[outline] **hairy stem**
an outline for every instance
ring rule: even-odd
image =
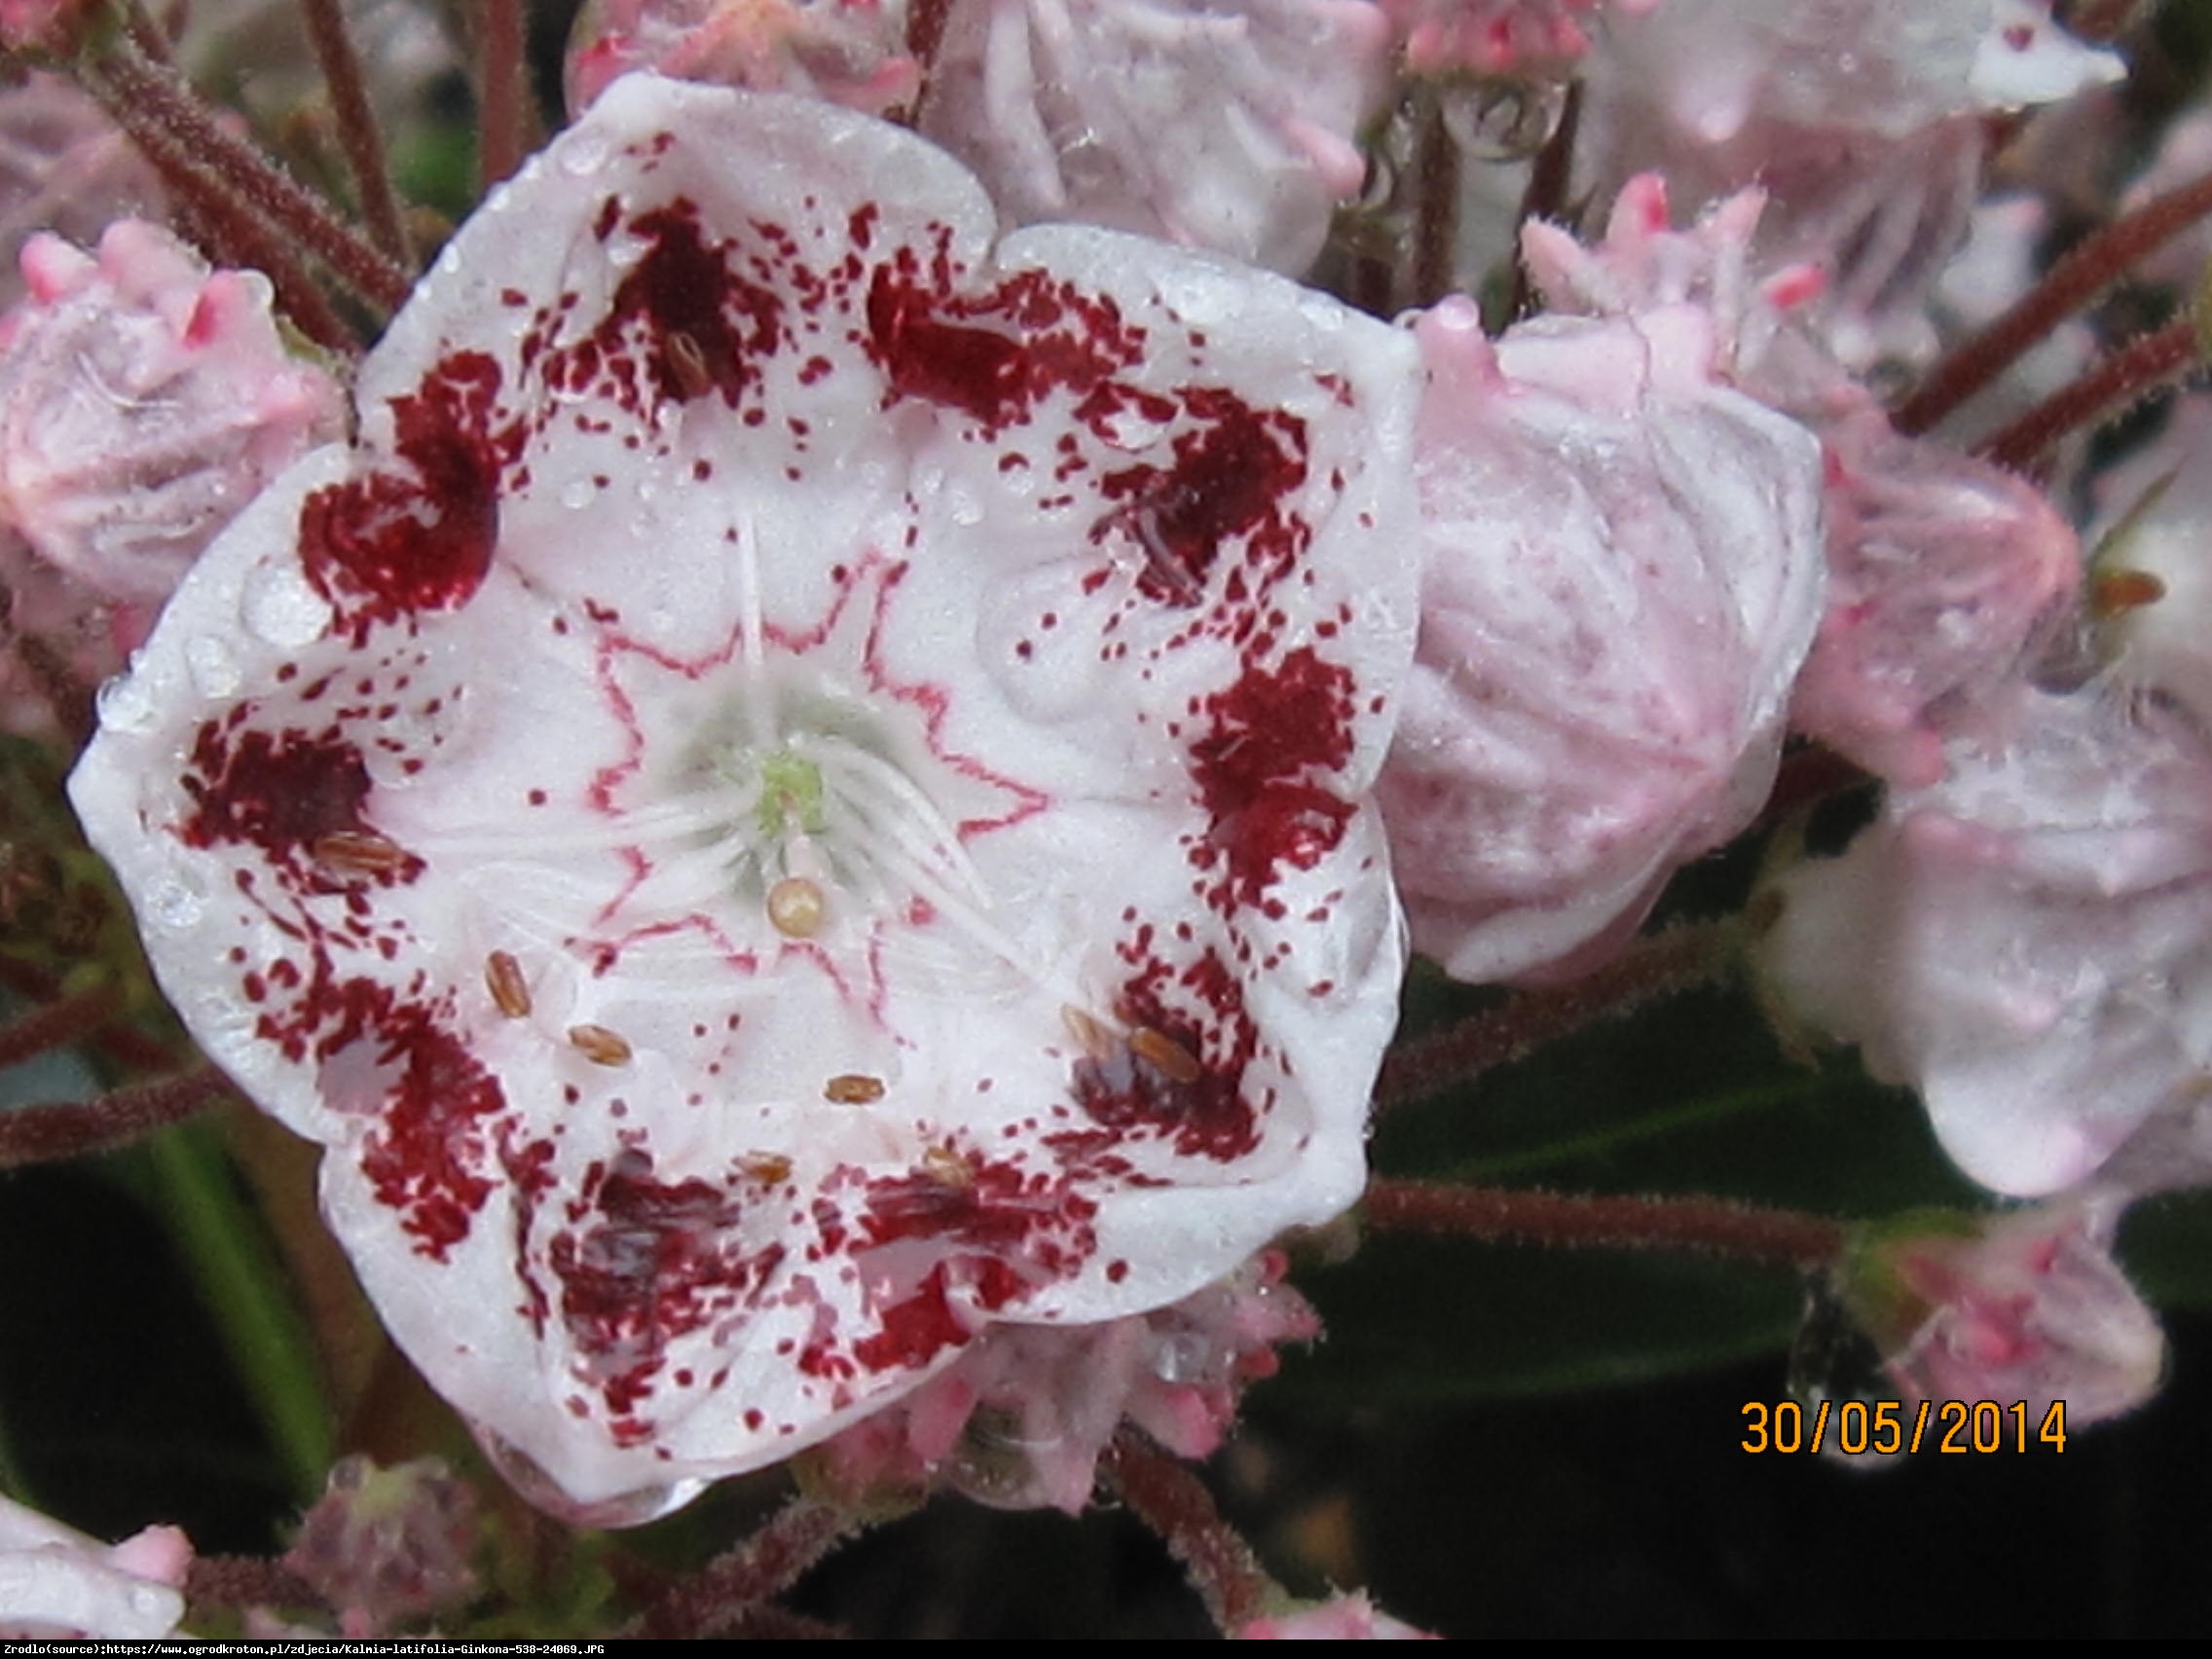
[[[1248,1544],[1222,1517],[1209,1490],[1193,1470],[1163,1453],[1139,1432],[1124,1425],[1102,1459],[1102,1472],[1133,1513],[1161,1539],[1187,1573],[1217,1628],[1228,1638],[1287,1597],[1260,1566]]]
[[[2085,307],[2151,252],[2212,213],[2212,173],[2157,198],[2092,235],[2056,262],[2047,274],[1998,319],[1948,354],[1893,416],[1894,424],[1908,435],[1926,431],[2001,375],[2068,316]]]
[[[1842,1250],[1846,1229],[1836,1221],[1800,1212],[1770,1209],[1705,1197],[1583,1196],[1379,1179],[1370,1183],[1360,1208],[1368,1224],[1378,1229],[1446,1235],[1464,1238],[1593,1248],[1662,1248],[1701,1251],[1752,1262],[1813,1268],[1833,1262]]]
[[[648,1637],[691,1639],[725,1633],[777,1597],[835,1549],[885,1518],[808,1498],[798,1498],[788,1504],[748,1538],[688,1578],[671,1587],[625,1634]]]
[[[2200,365],[2202,358],[2197,323],[2193,317],[2184,316],[2108,355],[2084,375],[1979,443],[1975,453],[1998,464],[2024,472],[2031,469],[2046,450],[2071,431],[2126,410]]]
[[[1412,167],[1415,193],[1411,304],[1424,308],[1433,305],[1451,289],[1456,255],[1460,166],[1459,148],[1445,120],[1441,98],[1431,92],[1421,97],[1417,112]]]
[[[351,231],[320,198],[307,190],[247,142],[233,135],[182,76],[121,39],[103,60],[80,69],[80,80],[113,119],[153,156],[164,150],[178,162],[175,177],[191,201],[224,197],[240,203],[267,227],[296,240],[339,280],[368,302],[387,311],[398,309],[412,288],[412,275]]]
[[[111,1017],[118,1004],[112,985],[99,984],[31,1011],[0,1026],[0,1067],[12,1066],[43,1053],[80,1042]]]
[[[1677,925],[1640,941],[1623,957],[1561,987],[1514,993],[1506,1003],[1469,1017],[1445,1030],[1398,1047],[1386,1056],[1374,1092],[1377,1112],[1441,1092],[1529,1054],[1542,1046],[1603,1020],[1623,1016],[1648,1002],[1718,977],[1733,964],[1739,922],[1732,920]]]
[[[114,1150],[183,1120],[224,1099],[230,1092],[229,1081],[212,1066],[204,1065],[178,1076],[109,1092],[88,1101],[35,1105],[0,1113],[0,1170]]]
[[[526,63],[523,18],[519,0],[481,0],[477,18],[479,86],[479,180],[485,193],[510,176],[520,165],[525,147],[523,121]]]
[[[339,135],[369,235],[382,252],[404,267],[413,261],[397,196],[388,170],[383,138],[370,99],[359,57],[338,0],[302,0],[311,40],[336,115]]]

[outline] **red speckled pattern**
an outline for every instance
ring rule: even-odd
[[[325,1146],[325,1208],[397,1340],[541,1499],[581,1515],[645,1519],[717,1476],[771,1462],[901,1395],[951,1361],[993,1322],[1122,1318],[1190,1295],[1286,1227],[1325,1220],[1357,1194],[1366,1091],[1392,1022],[1402,945],[1369,790],[1411,649],[1414,575],[1399,560],[1414,370],[1405,337],[1268,279],[1101,232],[1028,232],[993,256],[988,204],[951,163],[906,135],[830,108],[640,79],[620,85],[464,231],[361,373],[361,446],[313,458],[253,507],[167,616],[75,785],[87,823],[136,897],[162,978],[203,1044],[272,1112]],[[770,914],[793,882],[819,903],[796,923]]]

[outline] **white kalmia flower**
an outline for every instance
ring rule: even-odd
[[[2212,754],[2198,730],[2173,708],[2092,689],[2063,697],[2022,690],[2012,745],[1988,752],[1954,743],[1947,777],[1931,789],[1893,793],[1882,816],[1838,858],[1800,865],[1778,884],[1785,907],[1761,953],[1769,984],[1788,1013],[1817,1030],[1858,1045],[1870,1074],[1919,1088],[1943,1148],[1970,1177],[2000,1193],[2033,1198],[2079,1186],[2132,1142],[2157,1156],[2128,1156],[2127,1183],[2138,1189],[2192,1184],[2212,1164]]]
[[[956,0],[921,114],[921,130],[974,166],[1010,222],[1076,221],[1139,232],[1297,275],[1320,253],[1334,208],[1359,192],[1367,167],[1352,136],[1388,95],[1390,30],[1382,11],[1367,0]]]
[[[1416,328],[1430,371],[1417,457],[1425,570],[1420,642],[1397,737],[1380,788],[1416,945],[1467,981],[1501,980],[1558,965],[1631,932],[1675,867],[1735,836],[1765,798],[1778,758],[1789,690],[1823,609],[1820,447],[1803,428],[1707,378],[1714,343],[1705,313],[1685,306],[1629,320],[1546,319],[1486,342],[1470,303],[1449,299]]]
[[[468,224],[360,372],[361,448],[314,455],[261,498],[179,592],[72,784],[82,817],[137,903],[158,975],[205,1051],[276,1116],[324,1146],[323,1205],[393,1335],[531,1492],[574,1515],[635,1521],[822,1439],[919,1385],[996,1321],[1096,1322],[1164,1307],[1229,1271],[1282,1229],[1334,1216],[1359,1192],[1365,1097],[1393,1021],[1403,948],[1378,817],[1367,805],[1412,646],[1409,342],[1290,284],[1104,232],[1061,227],[992,243],[991,206],[954,163],[904,133],[828,105],[628,76]]]
[[[18,1640],[62,1639],[150,1640],[173,1636],[186,1608],[181,1587],[195,1552],[183,1533],[173,1527],[151,1527],[117,1545],[105,1545],[6,1498],[0,1496],[0,1636]]]

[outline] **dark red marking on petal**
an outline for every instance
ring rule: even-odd
[[[1225,388],[1194,387],[1181,394],[1187,411],[1204,424],[1174,438],[1170,465],[1142,464],[1104,474],[1098,482],[1102,496],[1120,504],[1093,532],[1099,538],[1113,526],[1125,530],[1145,551],[1147,563],[1137,575],[1138,590],[1157,602],[1181,606],[1198,604],[1218,555],[1230,541],[1245,537],[1249,559],[1263,581],[1278,579],[1295,566],[1310,539],[1309,526],[1284,503],[1308,479],[1306,424],[1279,410],[1257,411]]]
[[[1191,855],[1200,869],[1221,867],[1226,878],[1211,900],[1221,909],[1259,904],[1280,866],[1310,869],[1340,842],[1354,807],[1315,777],[1341,770],[1352,754],[1352,676],[1344,666],[1323,660],[1309,645],[1289,652],[1278,669],[1248,668],[1235,683],[1204,700],[1210,727],[1191,745],[1192,771],[1211,825]]]
[[[223,720],[205,720],[198,730],[182,785],[196,805],[178,832],[187,845],[202,849],[236,842],[257,845],[279,863],[300,854],[326,833],[367,831],[361,810],[372,785],[360,751],[332,730],[313,735],[290,729],[276,733],[246,724],[254,705],[241,705]]]
[[[367,1001],[383,993],[373,1037],[379,1067],[394,1068],[381,1118],[362,1142],[359,1164],[379,1202],[401,1213],[401,1226],[416,1238],[418,1252],[439,1261],[469,1235],[473,1219],[495,1189],[487,1173],[489,1121],[504,1111],[506,1102],[498,1083],[426,1007],[398,1002],[387,987],[355,980]]]
[[[928,1365],[943,1348],[964,1345],[977,1335],[977,1320],[952,1306],[953,1272],[948,1263],[938,1263],[914,1293],[881,1309],[878,1333],[853,1344],[853,1357],[870,1371],[912,1370]],[[977,1307],[990,1311],[1002,1308],[1028,1289],[1019,1276],[1002,1264],[987,1259],[974,1264],[975,1276],[961,1287]]]
[[[1175,976],[1167,963],[1146,954],[1142,933],[1137,946],[1124,951],[1140,969],[1124,987],[1118,1012],[1129,1023],[1163,1034],[1199,1063],[1198,1074],[1181,1081],[1132,1051],[1078,1060],[1071,1075],[1073,1099],[1095,1124],[1123,1138],[1155,1135],[1167,1139],[1179,1155],[1227,1162],[1254,1151],[1261,1138],[1261,1116],[1244,1096],[1242,1075],[1259,1051],[1258,1031],[1244,1010],[1240,980],[1211,949]]]
[[[719,1184],[697,1178],[672,1183],[656,1181],[650,1154],[633,1149],[588,1170],[581,1202],[571,1207],[576,1224],[552,1237],[545,1258],[559,1281],[558,1311],[577,1351],[587,1358],[610,1412],[630,1416],[652,1390],[672,1342],[746,1307],[784,1258],[783,1244],[750,1245],[740,1229],[744,1213],[733,1193]]]
[[[520,427],[500,414],[500,368],[482,352],[455,352],[437,362],[415,393],[391,399],[395,450],[404,469],[375,472],[317,491],[303,503],[300,527],[303,565],[312,583],[353,625],[357,641],[369,623],[397,620],[421,610],[453,608],[471,598],[488,571],[498,537],[502,475],[520,455]]]

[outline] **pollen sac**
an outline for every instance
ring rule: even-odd
[[[1288,1229],[1330,1220],[1363,1188],[1364,1103],[1395,1018],[1404,949],[1374,789],[1414,648],[1410,458],[1419,364],[1408,337],[1278,278],[1089,227],[1037,227],[1006,239],[977,181],[914,135],[832,106],[626,75],[461,228],[357,374],[357,444],[320,449],[269,488],[204,557],[120,684],[72,788],[85,824],[138,903],[155,970],[209,1056],[270,1112],[322,1146],[323,1205],[387,1328],[530,1501],[591,1525],[645,1522],[721,1478],[787,1459],[922,1387],[1000,1323],[1071,1327],[1139,1317],[1195,1294]]]
[[[569,1043],[593,1063],[610,1067],[626,1065],[633,1057],[633,1051],[628,1041],[618,1034],[603,1026],[586,1023],[570,1027],[568,1033]]]
[[[813,939],[821,930],[826,916],[826,902],[821,888],[814,882],[802,877],[783,877],[770,887],[766,900],[767,916],[778,933],[793,939]]]

